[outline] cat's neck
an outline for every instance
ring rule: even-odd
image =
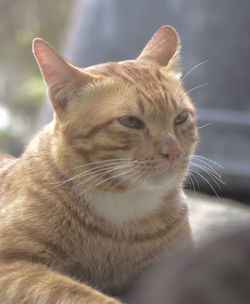
[[[107,191],[103,192],[93,191],[89,192],[82,188],[75,187],[73,190],[78,197],[82,197],[88,204],[90,209],[100,217],[113,224],[120,226],[129,223],[148,218],[154,215],[162,208],[169,208],[169,215],[175,214],[183,207],[184,195],[181,189],[169,189],[165,186],[160,186],[162,187],[139,188],[127,190],[123,192],[111,192]]]

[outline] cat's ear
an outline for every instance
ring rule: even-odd
[[[79,89],[81,87],[92,81],[92,77],[88,74],[81,71],[64,60],[55,50],[55,49],[42,39],[37,38],[33,40],[33,52],[40,69],[40,70],[47,85],[50,99],[56,112],[60,111],[64,111],[68,103],[73,97]]]
[[[163,26],[159,29],[158,29],[149,42],[147,43],[142,52],[137,59],[138,60],[154,62],[161,67],[166,67],[170,70],[178,71],[179,65],[180,41],[178,34],[174,28],[170,26]]]

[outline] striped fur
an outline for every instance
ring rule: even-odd
[[[135,60],[98,65],[82,70],[69,65],[45,42],[37,40],[34,45],[34,52],[48,87],[49,95],[55,111],[55,119],[32,140],[21,157],[17,159],[0,160],[0,304],[19,304],[116,303],[120,302],[104,294],[116,294],[128,288],[135,278],[148,266],[154,264],[160,255],[172,256],[185,248],[191,247],[192,242],[182,184],[187,171],[188,161],[197,140],[195,108],[175,74],[174,65],[178,44],[177,34],[170,27],[163,27],[155,35],[143,53]],[[142,120],[146,126],[143,130],[124,127],[117,119],[124,116],[134,116]],[[188,120],[178,127],[174,122],[177,116],[184,110],[189,112]],[[178,151],[178,157],[172,163],[165,152],[173,148]]]

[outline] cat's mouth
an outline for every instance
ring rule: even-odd
[[[82,184],[85,188],[106,191],[117,191],[141,187],[160,186],[165,186],[174,182],[177,178],[185,175],[186,167],[185,163],[179,159],[174,162],[170,162],[166,159],[149,158],[147,159],[135,159],[124,162],[112,160],[112,161],[100,165],[93,169],[88,169],[87,173],[82,173],[83,179]]]
[[[183,162],[178,161],[171,163],[168,161],[160,160],[162,161],[155,162],[155,164],[151,164],[151,166],[144,168],[144,173],[141,178],[138,182],[143,184],[150,185],[160,185],[158,186],[165,185],[171,183],[176,180],[177,177],[181,175],[185,176],[185,172],[187,167],[187,162],[183,161]]]

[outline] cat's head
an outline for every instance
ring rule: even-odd
[[[116,190],[146,185],[153,185],[181,182],[186,173],[189,159],[197,140],[196,115],[194,106],[183,88],[179,75],[179,60],[180,44],[178,35],[172,27],[163,26],[155,33],[142,52],[136,59],[122,62],[113,62],[97,65],[83,69],[77,68],[67,62],[49,45],[41,39],[35,39],[33,45],[34,53],[48,88],[49,96],[55,110],[54,149],[58,159],[65,172],[70,172],[68,176],[72,177],[78,175],[74,180],[90,188],[106,190]]]

